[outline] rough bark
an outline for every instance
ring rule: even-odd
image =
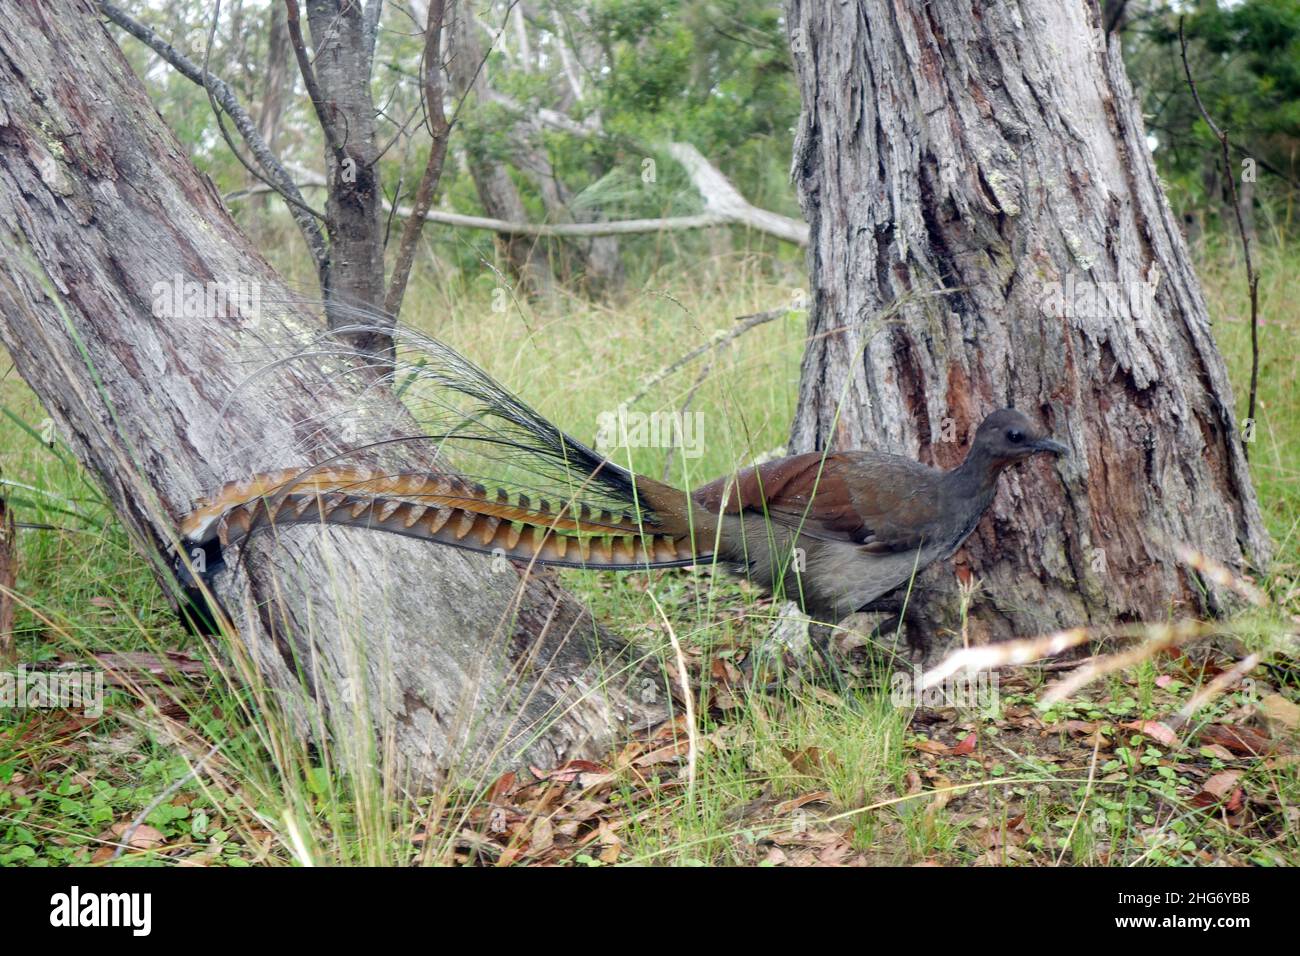
[[[1010,404],[1045,421],[1074,451],[1057,465],[1040,461],[1004,478],[998,499],[957,560],[984,583],[972,623],[978,635],[1000,637],[1069,625],[1219,609],[1228,597],[1178,564],[1170,545],[1183,542],[1236,569],[1264,562],[1269,549],[1234,419],[1232,393],[1183,239],[1161,190],[1115,35],[1106,37],[1097,7],[1077,0],[1022,0],[1006,3],[787,0],[788,24],[804,105],[792,170],[809,224],[812,306],[792,450],[863,447],[893,450],[949,468],[963,457],[969,430],[989,410]],[[951,625],[956,577],[945,563],[928,571],[923,616],[932,627]],[[1123,305],[1086,300],[1083,289],[1108,293],[1113,282]]]
[[[78,0],[0,1],[0,249],[0,338],[80,461],[98,479],[143,553],[157,557],[169,548],[178,516],[232,473],[290,464],[296,424],[356,401],[355,384],[335,373],[310,374],[301,364],[274,374],[265,391],[236,388],[249,372],[249,348],[265,359],[315,325],[310,317],[280,306],[197,315],[157,307],[158,282],[256,282],[264,304],[288,299],[280,280],[234,225],[208,180],[194,169],[92,11]],[[564,757],[599,755],[628,724],[660,717],[663,705],[632,703],[623,685],[645,686],[623,643],[601,630],[552,580],[493,566],[491,561],[363,531],[302,528],[264,539],[250,550],[248,563],[220,573],[214,585],[263,681],[288,710],[311,714],[313,699],[324,705],[331,733],[353,737],[359,725],[373,728],[397,763],[397,777],[419,788],[455,769],[459,777],[525,761],[547,766]],[[347,435],[324,434],[327,444],[345,445]],[[159,579],[169,581],[165,561],[156,561]]]

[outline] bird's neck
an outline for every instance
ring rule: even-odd
[[[1006,461],[996,459],[979,445],[971,449],[963,463],[945,474],[946,492],[956,500],[969,502],[981,511],[990,503],[996,492],[998,478],[1006,465]]]

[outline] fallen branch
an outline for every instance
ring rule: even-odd
[[[667,144],[667,151],[686,171],[696,189],[705,201],[706,210],[727,220],[802,246],[808,245],[809,228],[806,223],[756,207],[749,203],[720,171],[715,167],[691,144],[676,142]]]
[[[602,221],[586,223],[557,223],[553,224],[517,223],[486,217],[466,215],[439,210],[431,210],[424,214],[425,221],[457,228],[474,229],[512,235],[558,238],[583,238],[692,230],[733,224],[732,220],[713,214],[645,219]],[[264,185],[232,192],[223,197],[226,203],[274,191]],[[317,182],[313,179],[299,179],[298,188],[325,188],[324,180],[321,176]],[[398,206],[395,211],[396,216],[407,218],[415,213],[411,206]],[[392,210],[392,204],[385,199],[384,210]]]
[[[696,190],[704,201],[706,211],[730,223],[737,223],[803,247],[808,245],[809,227],[804,222],[754,206],[745,199],[725,175],[690,143],[670,142],[657,147],[666,151],[686,172]],[[491,101],[558,131],[582,138],[604,135],[602,128],[591,120],[579,122],[557,111],[545,108],[529,109],[503,94],[492,94]]]

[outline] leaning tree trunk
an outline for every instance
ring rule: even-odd
[[[812,306],[799,403],[791,439],[795,450],[862,447],[892,449],[949,468],[963,457],[968,430],[993,408],[1012,404],[1043,421],[1073,449],[1058,465],[1038,460],[1003,481],[997,501],[957,559],[985,585],[973,612],[976,631],[987,638],[1035,632],[1057,625],[1161,617],[1178,609],[1217,610],[1227,597],[1178,563],[1172,545],[1185,543],[1234,568],[1263,563],[1269,548],[1244,458],[1225,367],[1212,338],[1205,303],[1174,217],[1162,193],[1115,37],[1103,37],[1097,7],[1082,0],[1018,0],[1004,3],[787,0],[788,26],[805,107],[795,148],[794,175],[809,223]],[[923,579],[933,598],[920,608],[931,627],[950,625],[956,576],[943,564]]]
[[[237,474],[305,462],[291,458],[296,424],[353,405],[363,384],[287,366],[259,389],[237,389],[253,354],[270,359],[316,326],[312,318],[282,306],[258,311],[256,304],[205,314],[169,307],[175,282],[254,283],[263,303],[283,303],[288,294],[272,270],[237,230],[208,180],[194,169],[99,22],[78,0],[0,1],[0,319],[0,337],[80,460],[101,482],[129,532],[147,555],[161,555],[173,543],[176,523],[195,498]],[[398,758],[399,779],[426,786],[454,765],[459,777],[523,760],[545,766],[565,757],[600,754],[629,723],[660,717],[663,705],[630,702],[625,683],[644,687],[645,675],[625,661],[627,647],[603,631],[555,583],[485,559],[359,530],[291,528],[253,546],[247,563],[217,575],[215,588],[264,682],[301,715],[322,701],[334,732],[368,723]],[[328,432],[321,437],[337,446],[348,437]],[[165,561],[157,561],[158,577],[169,584]]]

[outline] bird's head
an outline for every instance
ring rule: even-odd
[[[1040,452],[1062,455],[1068,454],[1068,448],[1052,438],[1047,430],[1033,422],[1022,413],[1013,408],[1004,408],[989,414],[978,427],[971,450],[972,454],[978,454],[986,460],[1002,464],[1014,463]]]

